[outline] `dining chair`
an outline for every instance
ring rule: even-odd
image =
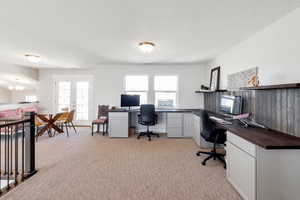
[[[60,116],[56,122],[56,123],[58,126],[58,128],[59,126],[62,130],[64,126],[65,121],[66,122],[69,115],[69,112],[68,111],[64,111],[61,116]]]
[[[70,110],[72,111],[68,112],[68,114],[67,118],[64,123],[65,127],[66,127],[67,135],[68,136],[69,136],[68,127],[73,127],[74,131],[79,134],[79,131],[78,133],[73,123],[75,112],[75,110]]]
[[[94,125],[97,125],[97,131],[99,134],[100,130],[100,125],[102,125],[103,129],[102,134],[105,135],[105,133],[108,133],[108,115],[109,105],[98,105],[98,116],[96,120],[93,120],[92,125],[92,137],[94,133]]]

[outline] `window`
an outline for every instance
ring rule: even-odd
[[[155,98],[155,102],[156,106],[161,107],[173,107],[177,105],[177,88],[178,80],[177,76],[155,76],[154,79],[154,86]]]
[[[140,104],[146,104],[148,101],[148,76],[142,76],[138,75],[140,76],[126,76],[125,79],[125,93],[127,94],[136,95],[140,95]]]
[[[25,96],[25,101],[28,102],[37,102],[37,96],[31,95],[33,96]]]

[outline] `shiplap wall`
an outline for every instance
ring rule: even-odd
[[[243,97],[243,113],[252,113],[253,119],[258,122],[263,124],[272,129],[276,130],[281,131],[288,134],[293,135],[300,137],[300,89],[279,89],[277,90],[267,90],[245,91],[224,92],[220,93],[209,93],[205,94],[204,103],[205,109],[215,112],[219,112],[219,104],[221,95],[227,94],[228,95],[237,95]]]

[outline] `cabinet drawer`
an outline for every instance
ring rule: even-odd
[[[128,113],[126,112],[110,112],[109,114],[109,118],[127,118],[128,117]]]
[[[256,145],[247,141],[244,139],[228,131],[227,132],[227,141],[228,141],[242,150],[246,152],[254,157],[256,157]]]

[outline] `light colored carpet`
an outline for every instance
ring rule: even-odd
[[[53,138],[44,137],[40,139],[36,146],[37,154],[37,163],[38,173],[12,190],[1,198],[3,200],[9,199],[20,200],[93,200],[149,200],[240,200],[241,198],[227,181],[225,175],[225,171],[221,163],[212,160],[207,163],[207,166],[202,166],[201,161],[204,157],[198,157],[194,155],[198,148],[192,139],[178,139],[156,138],[149,142],[144,138],[137,140],[135,138],[117,139],[112,139],[98,135],[92,137],[88,128],[80,128],[80,136],[71,133],[69,139],[64,135],[57,136]]]

